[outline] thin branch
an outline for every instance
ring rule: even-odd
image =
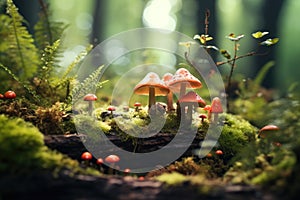
[[[239,56],[233,58],[226,61],[218,62],[217,61],[216,65],[219,66],[230,63],[235,60],[238,60],[245,57],[257,55],[264,55],[262,54],[257,54],[257,52],[249,52],[249,53]]]

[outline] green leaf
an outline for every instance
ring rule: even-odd
[[[269,46],[276,44],[279,40],[279,38],[275,38],[271,39],[272,38],[268,39],[260,43],[260,45],[264,45]]]
[[[257,85],[261,85],[261,84],[267,73],[270,69],[272,67],[276,64],[275,63],[274,61],[270,61],[266,63],[259,71],[254,80],[254,83]]]
[[[252,33],[252,36],[257,39],[260,38],[261,38],[266,35],[270,33],[268,32],[263,32],[259,31],[255,33]]]

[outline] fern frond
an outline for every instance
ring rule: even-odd
[[[76,102],[81,99],[87,94],[91,92],[91,90],[96,89],[98,80],[102,72],[102,70],[104,66],[102,65],[86,78],[82,81],[84,82],[79,82],[75,84],[72,91],[72,95],[71,95],[73,103]]]
[[[62,80],[64,80],[70,73],[74,68],[76,66],[77,66],[80,61],[90,52],[93,47],[93,45],[90,45],[86,47],[85,50],[80,53],[79,54],[75,59],[67,68],[65,72],[62,77]]]
[[[37,44],[40,49],[45,49],[47,45],[51,45],[56,41],[62,37],[64,31],[67,27],[66,23],[61,22],[53,21],[50,19],[50,15],[48,7],[49,6],[42,1],[44,0],[39,0],[40,5],[42,9],[40,14],[39,15],[39,20],[35,26],[34,27],[35,34],[35,39]]]
[[[7,41],[9,45],[9,49],[2,53],[6,55],[11,63],[7,63],[7,66],[16,66],[10,70],[22,80],[24,80],[32,76],[32,75],[36,70],[39,63],[38,51],[34,44],[33,36],[28,32],[27,27],[23,26],[24,18],[19,14],[18,9],[14,4],[12,0],[7,0],[7,14],[11,17],[10,23],[7,24],[7,30],[11,33],[5,38],[0,38]]]

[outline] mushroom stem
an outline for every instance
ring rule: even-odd
[[[214,114],[213,119],[213,123],[217,123],[218,121],[218,114],[220,113],[212,113]]]
[[[188,128],[189,126],[190,128],[192,121],[192,117],[193,105],[190,103],[188,103],[187,106],[188,107],[187,110],[185,122]]]
[[[181,82],[180,89],[180,93],[179,98],[180,98],[185,95],[186,91],[186,84],[184,81],[182,84]]]
[[[149,110],[153,104],[154,106],[155,104],[155,88],[154,87],[150,87],[149,90]]]
[[[91,101],[89,101],[89,105],[88,110],[89,115],[91,116],[93,111],[93,102]]]
[[[167,107],[168,112],[172,112],[170,111],[174,110],[173,103],[173,93],[170,91],[167,96],[167,105],[168,109]]]

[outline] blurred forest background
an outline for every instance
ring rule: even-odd
[[[298,37],[300,33],[299,15],[300,5],[300,0],[184,0],[87,0],[83,1],[79,0],[48,0],[54,19],[65,22],[70,25],[65,33],[64,44],[65,48],[64,57],[61,64],[66,67],[88,43],[97,44],[113,35],[130,29],[142,27],[153,27],[179,31],[191,37],[195,35],[204,33],[204,22],[206,9],[210,9],[209,35],[214,37],[213,44],[221,48],[232,50],[232,43],[224,37],[230,33],[241,34],[245,34],[245,38],[241,39],[240,54],[254,50],[258,46],[251,37],[251,33],[258,31],[270,31],[270,37],[279,37],[281,41],[273,47],[266,49],[269,53],[265,56],[260,56],[248,57],[237,62],[238,67],[237,71],[241,72],[248,77],[254,77],[257,71],[270,60],[274,60],[276,64],[268,74],[263,84],[266,88],[279,88],[283,92],[293,83],[299,80],[298,76],[300,72],[298,58],[300,51],[300,46],[298,43]],[[37,21],[40,7],[38,0],[14,0],[15,4],[19,7],[19,11],[28,22],[29,30],[32,30],[34,25]],[[213,55],[215,61],[219,61],[223,58]],[[2,6],[6,1],[0,0]]]

